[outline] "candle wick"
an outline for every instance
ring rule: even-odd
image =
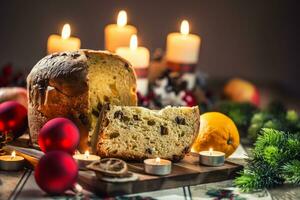
[[[158,156],[155,160],[156,165],[157,164],[160,164],[160,158]]]
[[[211,147],[209,150],[209,155],[211,156],[213,153],[213,149]]]

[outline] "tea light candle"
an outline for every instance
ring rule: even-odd
[[[15,151],[13,151],[11,155],[8,155],[0,156],[0,170],[11,171],[16,171],[20,170],[24,168],[24,161],[25,161],[23,157],[19,156],[17,156]]]
[[[110,24],[106,26],[104,31],[105,37],[105,49],[114,52],[118,47],[125,46],[129,46],[130,41],[130,37],[134,34],[137,34],[137,28],[131,25],[127,25],[127,15],[126,11],[122,10],[118,13],[117,22],[117,24]]]
[[[167,38],[166,53],[166,57],[167,61],[175,63],[188,64],[192,64],[197,63],[201,39],[198,35],[192,34],[189,33],[189,24],[187,20],[183,20],[181,24],[181,29],[180,33],[176,33],[178,32],[168,34]]]
[[[167,175],[171,173],[172,166],[172,162],[168,160],[157,158],[155,159],[148,159],[144,160],[144,164],[145,172],[149,174],[158,175]]]
[[[140,47],[138,46],[138,42],[137,35],[132,35],[130,41],[130,46],[128,47],[121,47],[117,48],[116,53],[117,54],[130,62],[134,68],[138,78],[137,81],[137,91],[141,93],[142,95],[146,95],[147,94],[148,86],[148,69],[150,61],[150,54],[148,49],[144,47]]]
[[[212,147],[211,149],[210,147],[209,151],[203,151],[199,152],[199,160],[200,164],[206,165],[209,166],[220,166],[224,165],[225,159],[225,153],[217,151],[213,151]]]
[[[100,157],[96,155],[92,155],[88,152],[90,151],[85,151],[85,153],[83,154],[78,153],[73,156],[73,157],[76,161],[78,164],[79,169],[86,169],[86,166],[95,161],[99,161],[100,159]]]
[[[81,43],[80,39],[75,37],[70,37],[71,33],[71,28],[69,24],[65,24],[63,27],[61,35],[62,36],[54,34],[49,36],[47,44],[47,50],[48,54],[65,51],[71,51],[80,49]]]

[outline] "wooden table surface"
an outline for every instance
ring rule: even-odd
[[[0,171],[0,200],[13,199],[53,199],[53,197],[48,196],[43,192],[39,189],[34,180],[33,173],[30,169],[17,172],[8,172]],[[232,180],[227,181],[217,182],[187,187],[177,188],[169,190],[162,190],[154,192],[149,193],[135,194],[137,195],[146,196],[150,196],[155,198],[164,197],[182,199],[198,199],[195,197],[199,197],[203,195],[210,189],[233,188]],[[269,199],[300,199],[300,186],[285,185],[280,187],[272,189],[266,190],[256,193],[250,194],[246,194],[246,198],[251,199],[260,199],[260,198],[264,200]],[[239,159],[233,158],[228,161],[240,164],[245,164],[244,159]],[[98,198],[93,194],[87,191],[86,190],[84,194],[86,199],[91,198]],[[72,194],[67,193],[66,196],[56,197],[54,198],[64,199],[68,199],[73,198]],[[17,194],[20,190],[23,186],[22,194]],[[249,148],[245,148],[246,151],[249,151]],[[26,180],[28,184],[24,184]]]
[[[25,170],[17,172],[10,172],[0,171],[0,200],[4,200],[9,198],[17,186],[21,184],[20,181],[25,174]],[[257,195],[257,199],[260,196],[265,199],[300,199],[300,186],[294,186],[287,184],[273,189],[269,189],[268,192],[264,191]],[[283,100],[289,108],[293,108],[300,112],[300,103],[299,99],[290,98],[288,95],[281,95],[265,88],[261,88],[262,93],[261,100],[263,105],[267,105],[269,98],[277,98]],[[206,191],[210,188],[225,188],[232,187],[232,180],[227,181],[213,183],[194,186],[187,188],[193,198],[201,196]],[[155,193],[147,194],[153,197],[158,197],[182,191],[182,189],[176,189],[168,191],[159,191]],[[49,198],[43,194],[39,189],[35,191],[27,191],[28,196],[33,195],[29,199]],[[244,163],[244,160],[234,159],[233,162]],[[61,198],[64,199],[70,199],[69,195]],[[246,152],[250,149],[246,147]],[[184,194],[186,194],[185,190],[183,187]],[[35,194],[39,195],[41,196],[35,196]],[[184,196],[183,199],[187,199]],[[271,197],[269,198],[268,193]]]

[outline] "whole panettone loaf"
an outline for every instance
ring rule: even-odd
[[[158,157],[176,161],[178,161],[183,158],[185,154],[189,152],[192,144],[197,137],[200,124],[200,116],[198,107],[167,107],[164,109],[157,111],[150,110],[142,107],[130,106],[121,106],[105,105],[100,113],[99,122],[95,132],[91,139],[91,144],[95,152],[102,157],[115,157],[127,160],[138,160],[140,161],[146,158],[153,158]]]
[[[77,51],[57,53],[45,57],[34,66],[27,78],[28,96],[29,94],[28,114],[30,133],[33,144],[37,143],[38,134],[41,127],[50,119],[57,117],[66,117],[72,120],[78,126],[81,135],[80,144],[80,148],[86,150],[88,142],[88,137],[94,129],[102,106],[107,103],[118,105],[131,105],[133,106],[137,104],[136,87],[136,79],[133,69],[130,64],[119,56],[106,52],[100,51],[82,50]]]

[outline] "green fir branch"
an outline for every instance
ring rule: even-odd
[[[294,184],[300,184],[300,161],[298,160],[294,160],[284,165],[282,171],[284,176],[287,181],[288,182]]]
[[[267,128],[263,128],[262,130],[261,128],[261,134],[257,139],[257,140],[254,145],[255,145],[254,152],[256,156],[263,155],[261,154],[267,146],[280,146],[284,145],[286,138],[285,139],[285,134],[283,131],[279,131],[274,129]],[[259,155],[256,154],[258,153]]]
[[[300,134],[295,134],[287,133],[273,129],[265,128],[261,130],[261,134],[258,138],[252,151],[247,160],[247,164],[243,172],[241,172],[241,176],[237,177],[233,183],[243,191],[248,192],[259,190],[265,188],[271,188],[276,186],[281,185],[286,181],[295,184],[300,184]]]
[[[262,154],[263,154],[263,158],[266,162],[272,166],[276,166],[276,165],[280,164],[280,162],[282,158],[281,152],[280,151],[278,147],[270,145],[271,146],[267,146],[264,150]]]

